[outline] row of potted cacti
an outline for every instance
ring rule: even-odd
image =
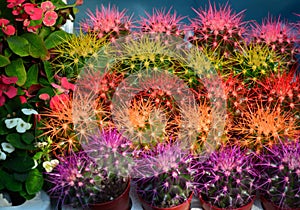
[[[129,158],[135,152],[131,153],[128,141],[115,130],[106,130],[93,138],[93,149],[84,151],[61,158],[60,163],[53,171],[47,174],[47,179],[51,183],[50,194],[58,199],[58,205],[71,205],[75,207],[86,207],[102,209],[130,209],[130,203],[128,195],[130,182],[134,183],[138,186],[136,191],[142,203],[144,209],[189,209],[190,204],[193,194],[199,198],[204,209],[251,209],[256,196],[262,199],[265,208],[269,209],[269,201],[273,207],[278,209],[299,208],[300,184],[299,178],[300,172],[300,148],[299,143],[282,143],[274,146],[264,153],[259,155],[238,146],[223,146],[214,152],[201,155],[192,155],[186,151],[177,143],[160,144],[154,151],[140,153],[138,157]],[[128,193],[124,202],[124,192]],[[99,156],[94,154],[95,152],[102,154]],[[124,151],[128,152],[124,156]]]
[[[197,16],[187,27],[181,22],[183,18],[164,10],[156,10],[135,24],[125,10],[119,12],[116,7],[103,7],[94,14],[88,11],[88,20],[81,22],[78,34],[68,34],[59,29],[71,14],[76,14],[75,5],[67,5],[59,0],[46,1],[0,0],[7,7],[4,13],[10,21],[1,19],[0,50],[0,67],[3,72],[0,77],[0,136],[1,147],[0,154],[0,190],[30,199],[43,187],[54,197],[58,197],[58,205],[82,206],[96,208],[94,204],[113,200],[129,189],[129,183],[137,183],[137,194],[145,201],[144,208],[173,206],[189,201],[193,193],[202,200],[220,208],[238,208],[248,203],[258,193],[282,208],[299,208],[299,145],[299,76],[295,75],[299,24],[290,24],[280,20],[269,19],[261,25],[255,24],[249,29],[242,19],[242,13],[235,14],[228,5],[218,8],[212,5],[205,9],[195,10]],[[123,210],[129,208],[128,200],[121,204]],[[109,209],[100,205],[99,209]],[[14,32],[11,25],[17,26]]]

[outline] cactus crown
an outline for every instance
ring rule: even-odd
[[[260,155],[260,162],[258,166],[261,172],[260,187],[262,192],[266,199],[268,199],[281,208],[287,209],[288,208],[295,208],[299,207],[300,203],[300,145],[298,141],[292,141],[294,142],[286,143],[280,142],[280,143],[268,149],[267,153]]]
[[[235,145],[234,147],[223,147],[218,151],[212,152],[206,161],[200,158],[193,163],[192,170],[195,174],[195,183],[197,188],[197,192],[202,198],[204,200],[219,208],[238,208],[247,204],[252,200],[255,194],[255,185],[254,185],[257,174],[253,166],[252,156],[245,151]]]
[[[174,145],[170,143],[164,145],[162,144],[158,145],[156,149],[151,151],[145,152],[137,162],[136,166],[134,169],[134,175],[136,178],[138,189],[137,188],[138,195],[151,205],[164,208],[176,206],[186,201],[190,196],[192,192],[192,186],[190,170],[190,164],[191,160],[190,156],[181,149],[178,144]]]

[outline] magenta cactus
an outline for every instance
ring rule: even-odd
[[[137,186],[137,192],[139,196],[152,206],[166,208],[176,206],[186,201],[191,196],[193,189],[190,165],[191,159],[190,155],[182,149],[181,149],[179,145],[169,143],[165,145],[159,144],[155,150],[146,152],[142,155],[140,159],[136,161],[136,165],[132,175],[135,179]]]
[[[98,134],[91,137],[82,145],[85,150],[77,153],[73,153],[69,156],[60,158],[60,164],[55,168],[53,172],[47,173],[48,180],[52,185],[49,191],[50,195],[58,198],[58,205],[70,205],[74,207],[86,207],[90,204],[101,203],[112,200],[120,196],[125,190],[128,185],[129,179],[129,172],[128,168],[129,163],[126,158],[126,152],[123,150],[128,146],[128,141],[124,138],[114,129],[108,129],[102,131]],[[122,149],[124,153],[120,153]]]
[[[256,193],[256,187],[255,182],[258,175],[254,167],[254,162],[251,154],[237,146],[231,147],[223,147],[219,150],[211,153],[207,160],[203,160],[203,157],[195,160],[192,169],[194,173],[195,184],[197,188],[196,192],[202,197],[202,199],[216,207],[230,209],[242,207],[252,201]]]
[[[141,17],[139,22],[138,20],[139,27],[142,32],[157,33],[164,33],[168,35],[179,36],[184,37],[184,34],[183,25],[181,22],[184,18],[185,17],[178,16],[175,11],[172,15],[171,10],[170,8],[167,13],[164,9],[160,10],[156,9],[153,9],[152,15],[146,12],[145,11],[146,17]]]
[[[218,9],[215,4],[213,6],[210,2],[208,9],[204,9],[200,8],[197,10],[193,9],[197,15],[197,17],[190,20],[191,23],[187,30],[191,30],[193,32],[193,36],[189,38],[193,43],[201,47],[208,47],[214,49],[218,47],[222,47],[222,52],[228,53],[232,51],[232,47],[237,47],[242,40],[243,40],[243,36],[246,30],[246,24],[243,20],[244,11],[237,13],[233,12],[231,8],[228,4],[223,5],[219,5]]]
[[[299,141],[293,141],[289,143],[282,142],[276,145],[271,148],[267,148],[267,152],[260,155],[260,161],[258,165],[258,169],[260,170],[261,177],[259,183],[260,191],[263,197],[283,209],[299,208],[300,204],[300,145]]]
[[[80,23],[80,26],[84,32],[93,33],[97,34],[99,38],[101,38],[107,36],[109,40],[113,42],[115,40],[122,35],[126,35],[129,34],[131,25],[132,25],[131,18],[130,16],[126,15],[126,10],[118,11],[118,9],[115,5],[111,7],[109,3],[108,8],[101,4],[101,9],[100,11],[97,7],[95,13],[95,14],[90,10],[87,11],[87,14],[88,18],[84,20]]]

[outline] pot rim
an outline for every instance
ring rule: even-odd
[[[116,198],[110,201],[109,201],[102,203],[98,203],[88,204],[89,206],[98,205],[96,206],[109,205],[111,203],[115,202],[121,199],[125,194],[129,193],[130,189],[130,184],[131,182],[129,177],[127,186],[123,193]]]
[[[200,201],[206,204],[211,208],[212,207],[214,207],[214,209],[219,210],[225,210],[225,209],[227,210],[232,209],[239,210],[243,208],[248,206],[253,205],[254,202],[256,198],[256,195],[252,196],[252,200],[248,203],[240,207],[236,208],[231,207],[227,208],[221,208],[217,207],[210,203],[204,200],[201,195],[197,196],[199,197]]]
[[[193,197],[194,193],[192,190],[188,198],[189,199],[187,199],[182,203],[176,206],[168,207],[164,207],[166,208],[154,206],[150,204],[143,199],[142,198],[137,192],[138,197],[141,202],[149,207],[153,208],[160,209],[164,210],[165,209],[171,210],[177,208],[186,204],[186,203],[191,201]]]

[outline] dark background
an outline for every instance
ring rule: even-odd
[[[132,19],[137,19],[139,16],[144,15],[144,11],[152,13],[152,9],[155,8],[159,9],[164,8],[167,10],[172,6],[175,11],[182,16],[187,16],[191,18],[195,17],[195,12],[190,8],[196,8],[196,9],[200,7],[204,8],[208,6],[209,0],[138,0],[114,0],[110,1],[104,0],[84,0],[84,4],[78,7],[80,11],[76,16],[75,27],[78,28],[78,24],[82,19],[86,18],[86,10],[89,9],[95,11],[97,6],[100,10],[100,5],[103,4],[106,6],[110,3],[112,5],[116,5],[120,10],[127,9],[129,15],[134,13],[134,18]],[[300,17],[296,16],[295,13],[300,14],[300,0],[228,0],[210,0],[211,3],[221,4],[225,5],[227,1],[234,11],[239,12],[246,9],[245,14],[244,21],[255,20],[261,23],[262,19],[268,17],[269,13],[270,14],[276,17],[281,16],[281,18],[286,20],[292,22],[300,21]],[[188,18],[184,21],[188,24]]]

